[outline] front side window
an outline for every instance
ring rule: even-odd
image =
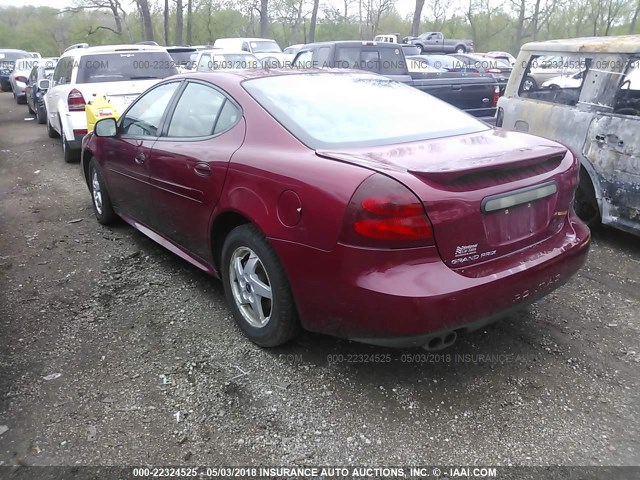
[[[173,82],[158,86],[140,97],[132,106],[121,120],[121,133],[130,136],[149,136],[156,137],[160,134],[159,130],[161,121],[165,111],[180,83],[178,82]]]
[[[230,103],[224,95],[216,89],[197,83],[189,83],[182,94],[172,115],[167,133],[167,137],[190,138],[210,136],[228,129],[236,122],[239,117],[229,113],[229,108],[225,109],[225,104]]]
[[[295,60],[294,65],[300,68],[312,68],[313,66],[312,62],[313,54],[312,50],[308,50],[299,53]],[[317,65],[321,67],[327,65]]]
[[[630,60],[615,97],[614,113],[625,115],[640,116],[640,56]]]
[[[313,149],[350,147],[366,147],[432,139],[455,135],[473,133],[488,130],[488,126],[450,105],[412,87],[375,75],[365,74],[317,72],[319,73],[266,77],[244,81],[242,85],[272,116],[304,144]]]
[[[584,56],[567,54],[549,56],[535,55],[530,58],[519,89],[519,96],[564,105],[576,105],[580,97],[584,80],[591,65],[592,59]]]

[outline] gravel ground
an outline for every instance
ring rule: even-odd
[[[262,350],[245,339],[236,327],[224,302],[222,285],[124,224],[109,229],[94,220],[89,196],[77,165],[63,163],[59,141],[48,139],[45,127],[27,119],[26,107],[16,105],[10,93],[0,96],[0,465],[234,465],[357,464],[638,465],[640,461],[639,331],[640,323],[640,243],[636,237],[605,229],[595,233],[588,265],[564,287],[520,313],[464,338],[440,354],[385,349],[307,333],[285,348]],[[362,362],[370,354],[378,354],[384,362]]]

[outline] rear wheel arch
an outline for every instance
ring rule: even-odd
[[[234,211],[226,211],[221,213],[215,218],[211,227],[210,238],[214,265],[219,276],[221,275],[221,259],[224,243],[226,238],[233,229],[244,224],[255,224],[246,216]]]
[[[82,152],[81,163],[82,169],[85,181],[88,187],[89,185],[89,165],[91,161],[95,156],[90,149],[86,149]]]

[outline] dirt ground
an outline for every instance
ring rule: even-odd
[[[640,239],[607,228],[595,233],[587,266],[564,287],[515,316],[461,339],[455,346],[438,354],[384,349],[307,333],[287,347],[264,351],[246,340],[233,323],[220,284],[124,224],[111,229],[100,226],[93,217],[90,198],[77,164],[64,164],[59,141],[47,138],[45,127],[30,119],[25,106],[16,105],[10,93],[0,94],[0,465],[357,465],[361,464],[640,465],[640,333]],[[364,364],[362,354],[390,354],[390,362]]]

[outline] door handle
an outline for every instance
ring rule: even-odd
[[[208,176],[212,174],[211,169],[209,165],[205,163],[198,163],[194,166],[194,170],[198,175],[203,176]]]
[[[135,156],[135,162],[139,164],[143,164],[145,162],[146,158],[145,154],[141,152]]]

